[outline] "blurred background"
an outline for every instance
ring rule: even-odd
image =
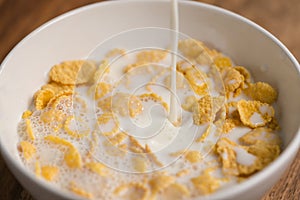
[[[59,15],[68,11],[91,3],[100,2],[99,0],[53,0],[49,1],[43,0],[0,0],[0,64],[14,46],[23,38],[32,31],[47,21]],[[255,22],[270,32],[282,41],[298,60],[300,60],[300,0],[223,0],[196,0],[199,2],[203,2],[218,6],[232,11],[241,15]],[[271,200],[280,199],[295,200],[300,199],[300,152],[293,164],[277,185],[276,185],[265,195],[264,200]],[[32,200],[31,196],[21,187],[6,167],[0,155],[0,200]]]

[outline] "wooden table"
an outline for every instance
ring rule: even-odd
[[[81,6],[100,1],[92,0],[53,0],[49,1],[39,0],[0,0],[0,63],[10,50],[24,37],[29,33],[42,24],[52,18],[70,10]],[[277,37],[288,47],[298,60],[300,60],[300,0],[262,0],[199,0],[199,1],[213,4],[231,10],[252,20],[267,29]],[[300,200],[300,151],[294,162],[279,182],[265,195],[264,200],[272,200],[279,199],[296,200]],[[7,168],[0,155],[0,200],[33,200],[28,192],[22,188]]]

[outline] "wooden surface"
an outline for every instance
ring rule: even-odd
[[[0,0],[0,63],[10,50],[25,36],[39,26],[52,18],[70,10],[90,3],[99,2],[95,0],[52,0],[48,1],[44,0]],[[201,0],[201,1],[219,6],[231,10],[248,18],[265,28],[281,40],[286,45],[299,61],[300,59],[300,0],[225,0]],[[296,200],[300,200],[300,151],[294,162],[284,175],[280,181],[265,195],[264,200],[275,200],[279,199]],[[22,188],[9,171],[0,155],[0,200],[32,200],[30,194]]]

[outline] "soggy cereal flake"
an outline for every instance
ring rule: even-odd
[[[181,200],[185,199],[190,196],[190,193],[187,187],[181,184],[177,183],[174,183],[165,189],[162,195],[164,197],[163,199],[177,200]]]
[[[114,113],[117,113],[121,115],[122,116],[128,116],[128,115],[133,118],[142,113],[143,110],[143,106],[141,100],[137,96],[124,93],[118,93],[114,95],[112,99],[112,109]]]
[[[191,69],[192,67],[193,69],[193,65],[190,63],[182,60],[182,61],[177,62],[176,69],[177,71],[183,73],[181,74],[185,74],[187,70]]]
[[[94,73],[93,77],[93,81],[91,82],[96,83],[97,83],[102,81],[104,77],[104,75],[108,74],[110,71],[109,61],[106,59],[101,61],[99,66],[95,73]]]
[[[224,98],[222,97],[212,97],[208,95],[206,95],[196,102],[192,107],[194,124],[199,125],[213,121],[215,117],[215,115],[221,108],[224,102]]]
[[[248,152],[258,157],[258,163],[257,165],[259,170],[263,169],[265,167],[279,156],[280,152],[280,147],[278,144],[274,144],[260,140],[258,140],[254,145],[250,145],[248,148]]]
[[[230,58],[226,57],[225,57],[221,56],[223,57],[218,57],[214,59],[214,65],[221,71],[225,69],[233,67],[232,66],[232,62]]]
[[[41,110],[45,108],[50,100],[55,96],[55,93],[51,90],[47,89],[45,90],[40,90],[35,93],[34,97],[34,101],[35,107],[37,110]]]
[[[72,90],[63,90],[54,95],[50,100],[48,104],[48,106],[51,106],[52,108],[56,108],[58,104],[60,104],[62,101],[67,100],[72,101],[72,97],[71,95],[75,92]],[[71,101],[69,106],[68,104],[68,107],[71,107],[72,103]]]
[[[206,138],[207,138],[211,131],[211,125],[208,125],[205,131],[205,132],[202,133],[200,137],[196,139],[196,142],[204,142]]]
[[[217,142],[216,147],[216,153],[218,154],[222,164],[222,170],[224,174],[229,175],[237,175],[239,174],[238,169],[238,165],[236,161],[236,154],[234,150],[233,149],[234,146],[238,146],[235,143],[227,138],[222,138]]]
[[[126,54],[126,50],[124,49],[123,49],[118,48],[114,49],[108,52],[105,57],[110,58],[118,56],[125,56]]]
[[[38,177],[42,176],[41,175],[41,167],[39,162],[37,160],[35,163],[35,175]]]
[[[241,121],[242,121],[244,125],[254,128],[266,125],[267,123],[271,121],[274,116],[274,109],[269,104],[258,102],[260,101],[248,101],[243,100],[239,101],[237,106]]]
[[[93,199],[93,195],[92,194],[77,186],[76,186],[74,182],[70,182],[70,187],[69,189],[74,193],[82,197],[89,199]]]
[[[202,42],[192,39],[187,39],[185,40],[180,40],[178,44],[178,48],[183,54],[185,56],[189,58],[195,58],[199,56],[205,50],[204,45]]]
[[[20,145],[20,151],[22,152],[25,159],[28,160],[33,157],[33,156],[36,152],[36,148],[35,145],[32,144],[26,141],[21,141],[19,145]]]
[[[182,108],[187,111],[192,112],[192,108],[193,104],[197,101],[197,98],[194,96],[187,96],[185,100],[184,104],[182,104]]]
[[[149,182],[149,184],[151,188],[152,193],[156,194],[156,193],[164,191],[167,188],[172,184],[175,182],[175,178],[172,176],[170,176],[161,174],[152,178]]]
[[[107,136],[113,135],[119,131],[119,123],[118,119],[114,117],[113,113],[104,113],[99,116],[97,121],[99,126],[100,132],[101,130],[102,135]],[[107,124],[111,124],[111,126],[108,131],[102,126]]]
[[[56,132],[61,129],[62,125],[63,127],[63,122],[65,118],[64,113],[62,111],[58,110],[50,109],[50,110],[43,112],[40,116],[41,121],[45,123],[46,124],[55,123],[55,125],[50,125],[52,129]]]
[[[101,82],[97,83],[97,84],[95,88],[95,99],[97,100],[103,97],[111,91],[112,87],[110,84],[104,82]]]
[[[151,100],[155,102],[159,102],[165,109],[167,111],[169,111],[169,107],[167,103],[163,101],[163,98],[155,93],[146,93],[144,94],[143,94],[139,96],[138,96],[142,101],[146,101]]]
[[[246,94],[255,100],[265,103],[271,104],[276,101],[277,97],[277,93],[275,89],[270,85],[268,83],[260,82],[256,82],[258,83],[250,84],[248,88],[245,89],[245,94]]]
[[[223,70],[222,75],[223,80],[226,91],[227,92],[233,92],[241,86],[242,83],[243,85],[244,79],[243,75],[241,75],[238,71],[233,68],[227,68]]]
[[[67,152],[65,154],[64,159],[66,163],[69,166],[67,167],[74,168],[81,168],[82,165],[82,161],[81,156],[77,149],[73,147],[72,147],[70,148],[69,148]]]
[[[186,82],[185,78],[182,73],[176,72],[176,88],[178,89],[182,89],[188,86],[187,81]],[[169,88],[171,88],[171,75],[167,75],[169,76],[166,76],[165,81],[164,81],[166,86]]]
[[[148,200],[149,193],[149,189],[144,185],[140,183],[127,183],[129,184],[125,184],[121,185],[114,190],[114,194],[122,197],[122,199],[135,200],[135,199],[142,200]]]
[[[280,139],[278,134],[275,134],[273,130],[268,128],[262,127],[258,128],[256,128],[239,138],[239,141],[244,144],[249,145],[255,145],[257,141],[262,141],[272,145],[276,145],[280,146],[281,144],[281,139]]]
[[[197,189],[203,194],[210,194],[217,190],[220,186],[220,181],[216,178],[211,175],[211,171],[212,172],[215,170],[211,168],[207,168],[209,169],[204,170],[198,177],[194,178],[191,179],[192,182],[196,189]]]
[[[25,111],[24,111],[22,115],[22,119],[24,119],[28,118],[32,115],[32,111],[28,110],[27,110]]]
[[[150,160],[156,164],[158,166],[163,167],[163,163],[160,162],[155,154],[151,151],[150,147],[146,144],[145,147],[145,152]]]
[[[83,84],[89,82],[96,70],[96,67],[94,63],[90,61],[82,60],[78,60],[76,61],[66,61],[52,67],[49,74],[51,80],[56,82],[59,83],[68,85]]]
[[[191,163],[195,163],[199,162],[203,160],[203,158],[200,152],[198,151],[187,151],[185,154],[185,159]]]
[[[132,157],[132,161],[133,167],[136,172],[141,172],[141,173],[146,171],[147,169],[148,162],[147,158],[143,157],[145,156],[135,155],[136,156]]]
[[[29,119],[25,119],[26,127],[26,131],[30,140],[35,140],[35,135],[34,135],[32,127],[31,122]]]
[[[137,63],[156,63],[161,61],[165,59],[167,55],[167,51],[161,50],[151,50],[147,51],[143,51],[139,53],[136,55],[136,59]]]
[[[131,136],[129,136],[130,145],[129,148],[132,152],[137,153],[144,153],[145,151],[144,147],[133,137]]]
[[[190,171],[186,169],[184,169],[176,173],[176,177],[182,177],[188,174]]]
[[[126,133],[122,132],[120,133],[119,133],[114,136],[110,138],[109,137],[109,141],[110,141],[112,145],[119,145],[121,143],[128,137]]]
[[[56,136],[50,135],[44,137],[45,140],[50,142],[54,144],[61,145],[72,148],[74,148],[73,144],[70,142],[66,140]]]
[[[85,164],[86,169],[87,168],[91,171],[98,174],[98,175],[103,176],[107,176],[108,174],[108,170],[106,166],[101,163],[97,162],[92,162]]]
[[[41,169],[41,173],[42,177],[48,181],[50,181],[54,180],[58,173],[59,173],[59,169],[57,167],[53,166],[42,166]]]
[[[208,93],[208,89],[207,80],[206,82],[207,77],[205,73],[201,72],[200,69],[195,68],[191,68],[186,71],[185,76],[188,81],[196,94],[201,95],[205,95]]]
[[[64,124],[64,129],[66,132],[66,133],[75,138],[81,138],[87,136],[89,134],[90,130],[87,124],[79,117],[69,116],[66,120]],[[77,125],[76,127],[76,130],[72,130],[71,125],[72,121],[74,121],[84,127],[84,130],[79,129]]]

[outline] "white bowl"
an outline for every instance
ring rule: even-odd
[[[62,61],[86,57],[95,46],[110,36],[129,29],[145,27],[160,27],[169,28],[169,17],[170,9],[168,0],[123,0],[121,1],[112,1],[94,4],[69,12],[52,20],[39,28],[22,40],[10,53],[3,62],[1,66],[0,85],[0,122],[1,152],[9,168],[23,186],[37,199],[72,199],[77,198],[71,194],[62,192],[40,180],[36,179],[29,171],[24,168],[18,155],[16,145],[18,139],[17,132],[17,124],[20,120],[21,114],[29,105],[33,94],[47,79],[46,74],[52,65]],[[180,31],[192,37],[209,43],[231,57],[237,63],[249,68],[256,80],[266,81],[276,87],[279,93],[278,103],[280,110],[280,121],[282,128],[282,135],[284,142],[284,149],[280,157],[262,171],[254,175],[248,180],[240,184],[219,191],[207,198],[212,199],[259,199],[281,176],[285,170],[290,164],[298,151],[300,143],[299,119],[300,107],[300,85],[299,64],[283,44],[267,31],[250,21],[240,16],[225,10],[209,5],[183,0],[180,4]]]

